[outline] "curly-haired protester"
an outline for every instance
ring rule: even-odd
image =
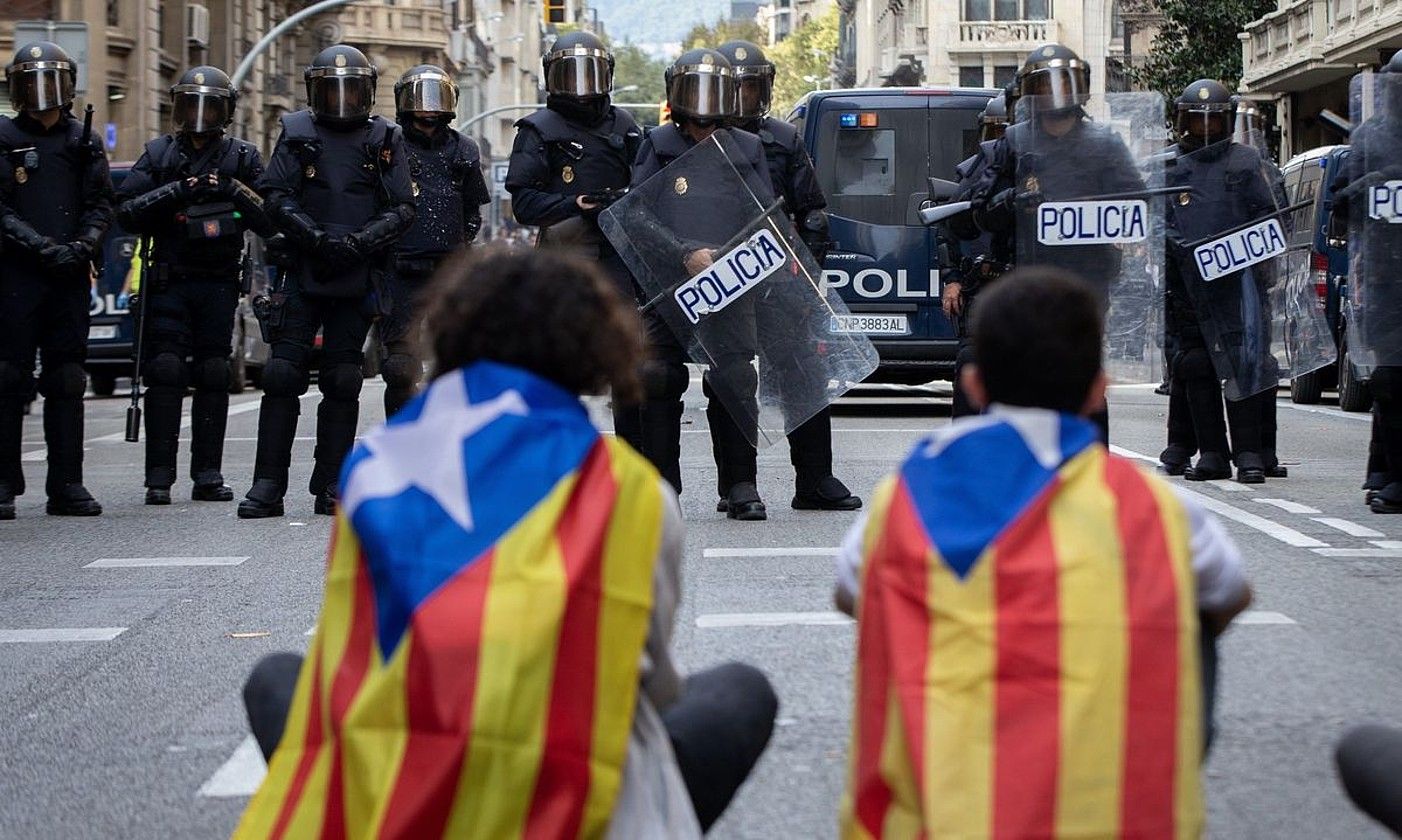
[[[769,741],[778,703],[764,675],[749,666],[730,663],[681,680],[668,652],[679,599],[683,528],[674,492],[642,455],[593,427],[579,396],[607,391],[634,399],[642,331],[636,314],[594,265],[557,251],[494,251],[451,265],[439,275],[426,303],[427,344],[434,357],[434,381],[383,427],[368,434],[346,462],[321,618],[305,664],[287,653],[260,662],[244,690],[251,726],[270,762],[268,777],[248,808],[236,837],[267,837],[290,825],[320,829],[357,822],[372,836],[496,838],[514,836],[695,837],[719,817]]]

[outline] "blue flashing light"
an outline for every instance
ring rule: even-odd
[[[854,113],[844,113],[840,115],[840,127],[847,128],[858,127],[858,114]]]

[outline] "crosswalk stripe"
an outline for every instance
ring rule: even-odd
[[[735,548],[708,548],[703,551],[703,557],[708,559],[727,558],[763,557],[793,557],[818,556],[835,557],[839,549],[835,547],[739,547]]]
[[[101,558],[82,567],[86,569],[118,568],[179,567],[237,566],[248,560],[249,556],[224,556],[222,557],[156,557],[134,558]]]
[[[1300,503],[1285,499],[1265,498],[1257,498],[1252,501],[1272,506],[1289,513],[1302,514],[1318,514],[1321,512],[1315,508]]]
[[[1312,520],[1336,529],[1351,536],[1369,538],[1386,536],[1384,534],[1368,527],[1360,525],[1344,519],[1332,517],[1322,517],[1312,517]]]
[[[197,796],[219,798],[248,797],[254,794],[266,775],[266,765],[255,739],[250,734],[238,746],[233,753],[198,790]]]
[[[110,641],[126,631],[126,627],[80,627],[76,628],[34,628],[0,629],[0,643],[39,643],[62,642],[87,642]]]
[[[696,627],[703,628],[769,627],[802,625],[807,626],[842,625],[852,624],[853,620],[847,616],[833,611],[821,612],[787,612],[710,614],[699,616],[696,620]]]

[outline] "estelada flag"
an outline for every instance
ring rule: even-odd
[[[626,445],[599,435],[576,397],[524,371],[489,362],[442,376],[385,426],[369,434],[347,460],[319,624],[297,686],[286,730],[263,783],[244,815],[235,837],[567,838],[603,836],[608,827],[620,785],[638,689],[639,668],[652,606],[653,571],[662,536],[664,498],[656,471]]]
[[[1198,769],[1202,754],[1198,627],[1187,514],[1169,486],[1095,444],[1095,429],[1079,417],[1017,409],[960,423],[919,445],[876,495],[865,536],[849,785],[841,816],[846,838],[1179,838],[1200,836],[1204,820]]]

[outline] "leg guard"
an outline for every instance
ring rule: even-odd
[[[1386,461],[1389,485],[1402,483],[1402,367],[1380,367],[1374,371],[1371,381],[1371,390],[1375,398],[1380,447]]]
[[[652,462],[666,480],[680,493],[682,489],[680,462],[680,427],[684,409],[681,399],[690,381],[684,364],[674,359],[654,358],[644,363],[642,371],[645,399],[637,409],[638,450]]]
[[[1183,351],[1174,363],[1174,378],[1183,380],[1187,401],[1198,449],[1202,453],[1213,453],[1225,456],[1229,451],[1220,382],[1205,348],[1197,347]]]
[[[324,397],[319,405],[315,463],[308,491],[318,496],[329,489],[334,490],[343,461],[353,445],[358,423],[359,395],[363,379],[359,365],[335,364],[322,369],[318,385]]]
[[[832,454],[831,409],[826,407],[788,434],[791,462],[795,469],[796,487],[800,493],[812,491],[823,478],[832,475]]]
[[[188,368],[183,359],[174,353],[166,352],[156,355],[143,365],[143,376],[147,388],[143,398],[146,439],[145,446],[146,465],[145,486],[150,488],[168,489],[175,481],[181,408],[188,381]]]
[[[21,462],[23,418],[26,406],[32,396],[33,378],[30,371],[12,362],[0,361],[0,482],[5,483],[10,493],[20,496],[24,491],[24,479]]]
[[[222,456],[226,432],[229,398],[228,390],[229,366],[225,358],[204,359],[196,365],[196,388],[192,402],[192,435],[190,475],[196,485],[223,484]]]
[[[1170,393],[1167,434],[1167,446],[1160,460],[1167,466],[1185,465],[1197,451],[1198,447],[1187,396],[1187,388],[1181,376],[1175,376],[1170,379]]]
[[[387,419],[400,411],[403,407],[415,394],[422,377],[422,362],[411,354],[400,352],[391,352],[384,361],[381,371],[386,387],[384,397],[385,415]]]
[[[44,398],[43,420],[48,454],[48,473],[45,491],[52,497],[61,496],[65,486],[82,483],[84,416],[83,398],[87,383],[86,376],[80,364],[71,362],[44,369],[39,379],[39,389]]]
[[[735,359],[706,372],[703,381],[703,392],[708,400],[706,412],[717,466],[718,495],[724,497],[735,484],[743,482],[755,483],[757,478],[757,453],[755,444],[751,442],[757,435],[757,429],[750,428],[756,417],[757,405],[745,401],[745,395],[757,394],[758,381],[753,368],[747,360]],[[717,389],[723,390],[728,397],[742,404],[738,406],[725,405],[717,395]],[[738,421],[734,413],[737,409],[742,412]]]
[[[1255,464],[1261,462],[1263,446],[1262,412],[1261,403],[1262,399],[1275,400],[1275,392],[1267,392],[1236,401],[1227,400],[1227,415],[1230,432],[1233,457],[1240,467],[1243,456],[1248,457]]]

